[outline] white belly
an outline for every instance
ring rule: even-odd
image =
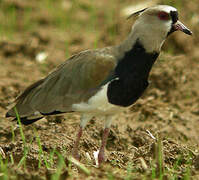
[[[99,114],[104,114],[102,115],[108,114],[106,115],[118,113],[124,110],[126,108],[120,106],[114,105],[108,102],[107,92],[108,84],[110,83],[107,83],[107,84],[103,86],[99,92],[98,92],[86,102],[87,103],[83,102],[78,104],[73,104],[73,106],[72,107],[74,111],[90,113]]]

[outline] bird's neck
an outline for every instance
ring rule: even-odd
[[[161,33],[158,30],[156,34],[155,31],[156,30],[151,31],[147,31],[147,30],[144,26],[144,24],[142,25],[143,27],[141,28],[136,28],[139,27],[135,25],[132,29],[132,30],[128,37],[118,46],[120,53],[121,54],[127,52],[132,49],[133,45],[139,40],[140,43],[143,47],[147,53],[159,53],[163,44],[165,40],[165,34]]]
[[[159,54],[160,53],[156,52],[148,53],[138,39],[135,44],[134,43],[130,49],[131,50],[126,51],[122,57],[120,57],[118,64],[115,71],[116,73],[120,78],[125,77],[125,78],[129,76],[129,74],[135,73],[134,74],[134,76],[139,76],[139,78],[144,79],[148,79],[148,76],[151,69],[153,65]]]
[[[138,39],[132,46],[128,48],[123,55],[119,57],[118,62],[116,68],[115,66],[114,74],[112,74],[111,81],[109,77],[109,82],[107,94],[109,102],[113,104],[126,107],[131,105],[141,96],[148,85],[148,77],[152,67],[159,54],[159,53],[155,52],[151,53],[148,53]]]

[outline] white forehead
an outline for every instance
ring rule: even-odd
[[[157,5],[155,6],[148,9],[150,9],[162,11],[164,11],[168,13],[170,13],[172,11],[177,11],[177,9],[171,6],[165,5]]]

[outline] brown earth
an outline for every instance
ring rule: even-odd
[[[183,1],[186,5],[180,7],[181,18],[193,31],[193,37],[189,37],[179,32],[171,36],[164,45],[163,52],[152,70],[150,80],[150,86],[142,98],[131,108],[117,117],[112,126],[107,147],[107,163],[99,168],[94,168],[93,152],[99,149],[101,136],[103,128],[103,122],[93,119],[86,128],[80,146],[81,160],[91,171],[90,179],[106,179],[111,176],[117,179],[125,179],[127,172],[130,163],[132,170],[131,174],[136,180],[145,177],[151,178],[152,164],[158,166],[157,159],[157,148],[162,144],[162,148],[165,172],[165,179],[169,179],[170,168],[176,175],[177,179],[182,179],[189,166],[192,179],[199,179],[199,100],[199,77],[198,72],[199,66],[198,29],[197,13],[199,9],[194,2]],[[94,48],[97,39],[97,46],[101,47],[118,43],[128,34],[132,22],[126,22],[119,12],[122,8],[132,3],[128,1],[124,2],[118,0],[112,8],[110,1],[108,7],[105,0],[94,5],[98,7],[94,15],[96,24],[89,29],[85,27],[85,22],[91,22],[90,15],[87,11],[91,5],[89,1],[83,0],[79,2],[78,10],[72,17],[72,21],[78,21],[77,25],[64,29],[57,26],[56,20],[48,9],[42,8],[39,2],[10,0],[0,2],[4,11],[11,7],[16,10],[16,26],[11,38],[3,35],[0,39],[0,115],[0,146],[9,160],[11,153],[15,163],[8,165],[11,174],[17,175],[18,179],[39,179],[52,177],[53,170],[46,170],[44,160],[40,169],[38,169],[39,157],[39,149],[37,135],[39,136],[44,153],[47,157],[54,149],[62,154],[65,159],[66,165],[68,165],[68,158],[71,153],[74,138],[80,121],[78,115],[68,114],[62,116],[45,118],[29,126],[22,126],[29,149],[26,161],[26,168],[17,168],[18,163],[24,154],[24,146],[16,123],[3,117],[9,106],[17,96],[21,92],[29,85],[48,74],[51,70],[66,59],[70,55],[85,49]],[[88,178],[84,173],[72,167],[72,177],[67,169],[63,171],[62,178],[81,179]],[[36,28],[24,30],[24,21],[20,22],[20,17],[25,20],[25,10],[31,8],[29,21],[37,24]],[[48,57],[43,63],[37,62],[36,57],[42,52],[48,53]],[[58,1],[54,4],[57,8],[61,2],[68,12],[72,5],[66,1]],[[110,6],[114,16],[111,22],[107,21],[105,12],[109,11]],[[87,152],[92,160],[87,159]],[[109,35],[114,30],[114,36]],[[51,166],[56,168],[56,162]],[[155,138],[151,137],[150,132]]]

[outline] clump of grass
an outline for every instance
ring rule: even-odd
[[[161,140],[159,136],[157,139],[156,153],[156,157],[157,171],[157,175],[158,175],[160,180],[162,180],[164,175],[164,165],[163,150],[163,145]]]
[[[55,180],[60,179],[61,174],[62,176],[62,171],[65,167],[66,169],[66,166],[63,156],[57,152],[55,152],[58,156],[58,164],[56,170],[56,172],[51,176],[51,180]]]
[[[23,142],[24,149],[24,153],[23,156],[19,162],[17,166],[18,168],[22,166],[23,165],[25,169],[26,167],[26,158],[28,154],[29,149],[28,148],[26,141],[25,136],[23,132],[22,126],[21,122],[20,117],[16,108],[15,106],[14,109],[16,116],[19,127],[21,138]]]
[[[127,168],[127,174],[125,178],[125,180],[131,180],[132,178],[132,164],[133,163],[129,162]]]
[[[12,139],[12,142],[16,141],[15,140],[15,135],[14,128],[15,127],[11,126]]]
[[[11,6],[10,6],[6,8],[2,6],[2,10],[3,10],[2,16],[0,16],[0,22],[1,20],[0,27],[0,31],[1,37],[2,35],[5,39],[5,37],[12,38],[13,34],[17,28],[16,23],[16,11],[15,7]]]
[[[8,160],[6,159],[5,161],[1,155],[0,153],[0,179],[4,179],[7,180],[8,178]]]
[[[36,134],[36,140],[38,144],[39,148],[39,157],[38,168],[41,168],[42,160],[43,158],[44,162],[44,163],[47,169],[51,168],[50,167],[49,164],[45,155],[42,147],[40,138],[39,137],[37,131],[36,133],[36,129],[34,129],[34,134]]]
[[[16,5],[10,1],[10,3],[6,1],[1,1],[0,4],[1,4],[1,8],[0,19],[1,23],[0,24],[0,30],[1,38],[5,40],[6,39],[12,40],[14,37],[14,33],[22,31],[23,33],[31,30],[35,28],[36,27],[36,23],[33,23],[35,22],[31,20],[32,16],[31,18],[33,12],[31,7],[27,7],[25,6],[20,8],[16,7]]]
[[[91,173],[89,169],[88,168],[87,169],[85,165],[81,163],[77,160],[72,157],[69,157],[69,162],[70,162],[77,166],[82,172],[89,176]]]

